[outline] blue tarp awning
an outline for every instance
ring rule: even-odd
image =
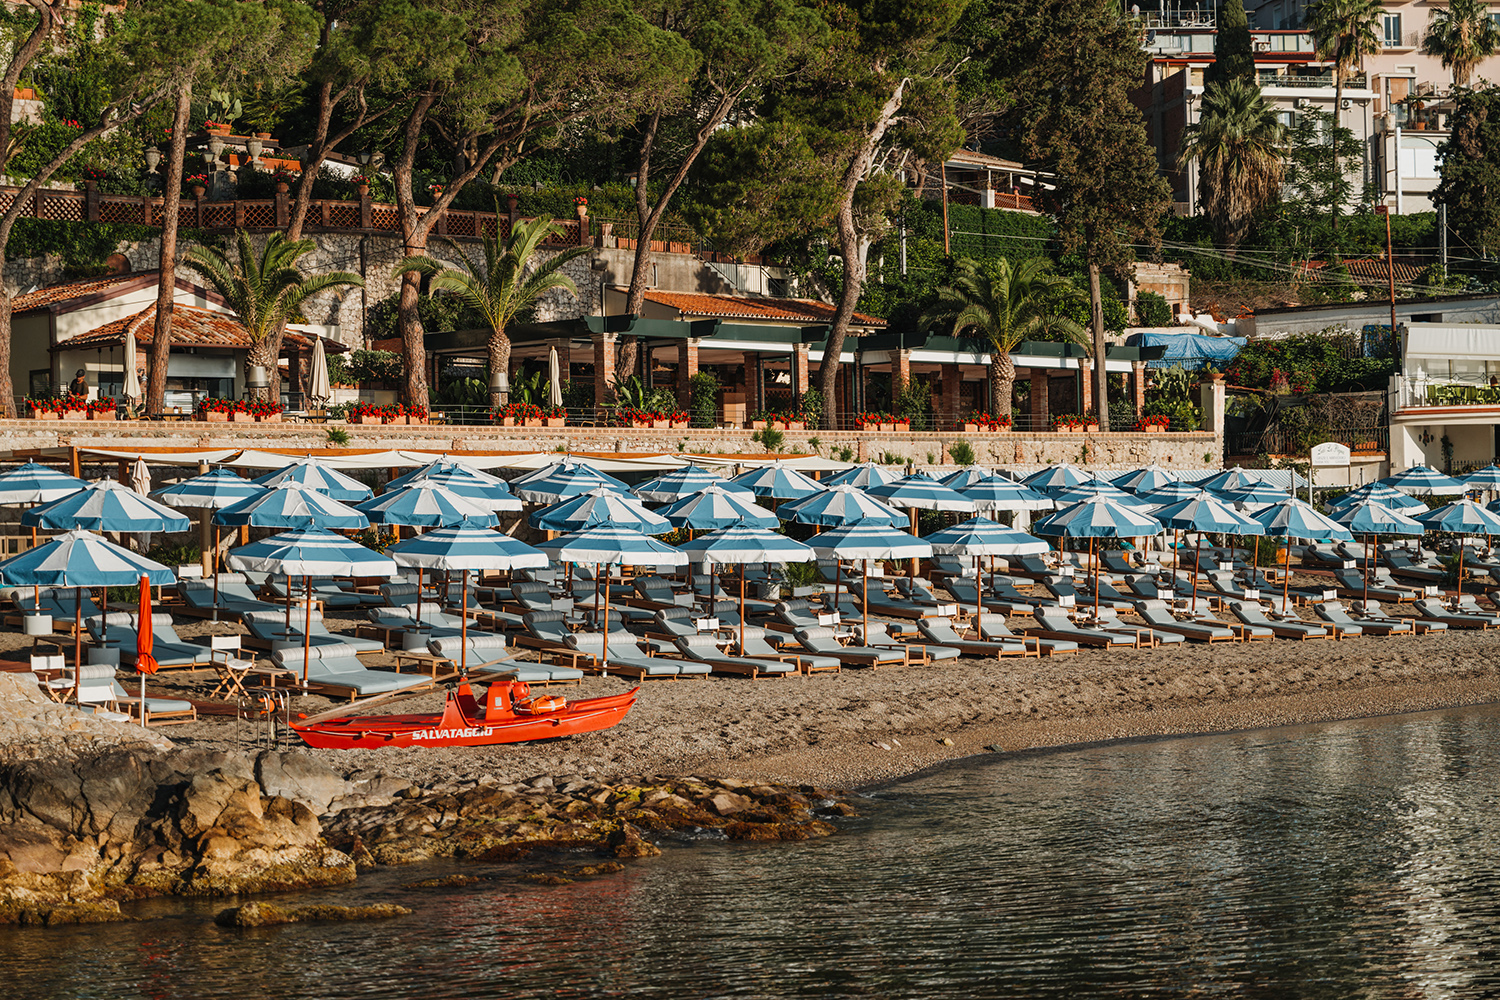
[[[1179,364],[1187,370],[1199,369],[1210,363],[1222,370],[1234,359],[1247,342],[1247,338],[1188,333],[1141,332],[1130,336],[1127,340],[1128,344],[1141,347],[1164,346],[1167,352],[1161,359],[1148,362],[1149,367],[1164,368]]]

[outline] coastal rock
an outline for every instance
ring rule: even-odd
[[[221,911],[215,918],[215,923],[225,927],[250,928],[297,923],[386,919],[408,915],[412,912],[409,908],[394,904],[376,904],[364,906],[318,905],[283,907],[264,902],[253,902],[244,906]]]
[[[97,751],[108,746],[131,747],[155,752],[171,748],[171,742],[154,731],[135,725],[107,720],[79,710],[76,706],[54,703],[43,693],[30,673],[0,672],[0,761],[32,759],[50,759]]]
[[[295,752],[282,753],[264,752],[255,759],[255,776],[267,795],[277,795],[302,802],[318,816],[328,812],[333,802],[350,793],[349,783],[321,761],[305,753]]]

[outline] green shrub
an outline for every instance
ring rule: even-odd
[[[977,459],[974,450],[969,442],[961,440],[949,446],[947,450],[949,455],[957,465],[964,466],[976,465]]]
[[[689,379],[689,410],[692,427],[712,428],[715,424],[717,419],[717,395],[720,385],[717,375],[712,370],[700,370]]]
[[[1140,325],[1147,327],[1160,327],[1171,326],[1173,319],[1172,310],[1164,297],[1154,292],[1144,291],[1137,294],[1136,309]]]

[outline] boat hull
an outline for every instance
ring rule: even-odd
[[[571,736],[610,728],[622,721],[636,700],[639,688],[617,695],[568,702],[564,709],[533,715],[518,713],[510,709],[482,708],[475,703],[464,684],[456,694],[451,694],[443,712],[414,715],[351,716],[303,724],[293,723],[291,728],[311,747],[333,749],[396,747],[423,747],[486,746]]]

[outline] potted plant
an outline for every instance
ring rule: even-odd
[[[428,185],[428,191],[432,201],[434,203],[442,197],[444,189],[444,185],[440,183],[433,183]]]
[[[369,191],[370,179],[366,174],[361,173],[355,175],[352,179],[361,198],[367,196]]]
[[[547,412],[545,419],[545,425],[548,427],[562,427],[566,425],[566,409],[560,406],[553,408]]]
[[[291,184],[297,179],[292,173],[283,169],[279,169],[273,173],[272,178],[278,193],[288,193]]]
[[[751,415],[749,422],[751,430],[758,430],[765,429],[767,425],[766,415],[765,411],[758,411]]]
[[[588,213],[588,198],[585,196],[577,196],[574,200],[576,214],[580,220],[586,218]]]
[[[190,189],[195,198],[200,199],[204,196],[209,180],[208,176],[202,173],[198,173],[184,178],[184,185]]]
[[[1146,433],[1160,433],[1165,432],[1169,429],[1171,418],[1165,415],[1154,415],[1140,418],[1135,425],[1135,431]]]
[[[1074,414],[1061,414],[1054,417],[1052,421],[1053,431],[1060,433],[1083,433],[1086,426],[1086,420],[1082,415]]]
[[[82,175],[87,190],[94,190],[99,182],[108,179],[108,173],[104,169],[97,167],[88,167],[83,170]]]
[[[278,423],[282,421],[283,406],[279,402],[267,400],[258,400],[250,403],[247,408],[254,416],[259,423]]]
[[[234,406],[234,401],[220,398],[206,398],[198,404],[195,414],[195,420],[207,422],[227,422],[231,411]]]
[[[117,412],[117,403],[113,397],[101,397],[88,402],[87,407],[88,419],[96,421],[115,421]]]
[[[204,124],[205,131],[210,135],[229,136],[232,126],[228,123],[222,123],[211,120],[206,120]]]
[[[890,430],[897,432],[909,432],[910,428],[910,418],[906,416],[893,416],[891,421]]]
[[[27,406],[31,409],[33,419],[44,420],[59,420],[61,409],[61,400],[53,399],[38,399],[28,397],[25,401]]]
[[[417,405],[409,405],[403,407],[406,415],[408,424],[416,425],[428,423],[428,411],[425,406]]]
[[[352,406],[346,419],[350,423],[362,425],[378,425],[382,423],[382,416],[379,408],[368,402],[362,401]]]
[[[689,414],[685,411],[677,411],[672,414],[670,418],[670,427],[673,429],[684,429],[688,427],[689,423]]]
[[[88,400],[83,395],[69,395],[59,400],[60,408],[60,416],[62,420],[82,421],[88,419]]]

